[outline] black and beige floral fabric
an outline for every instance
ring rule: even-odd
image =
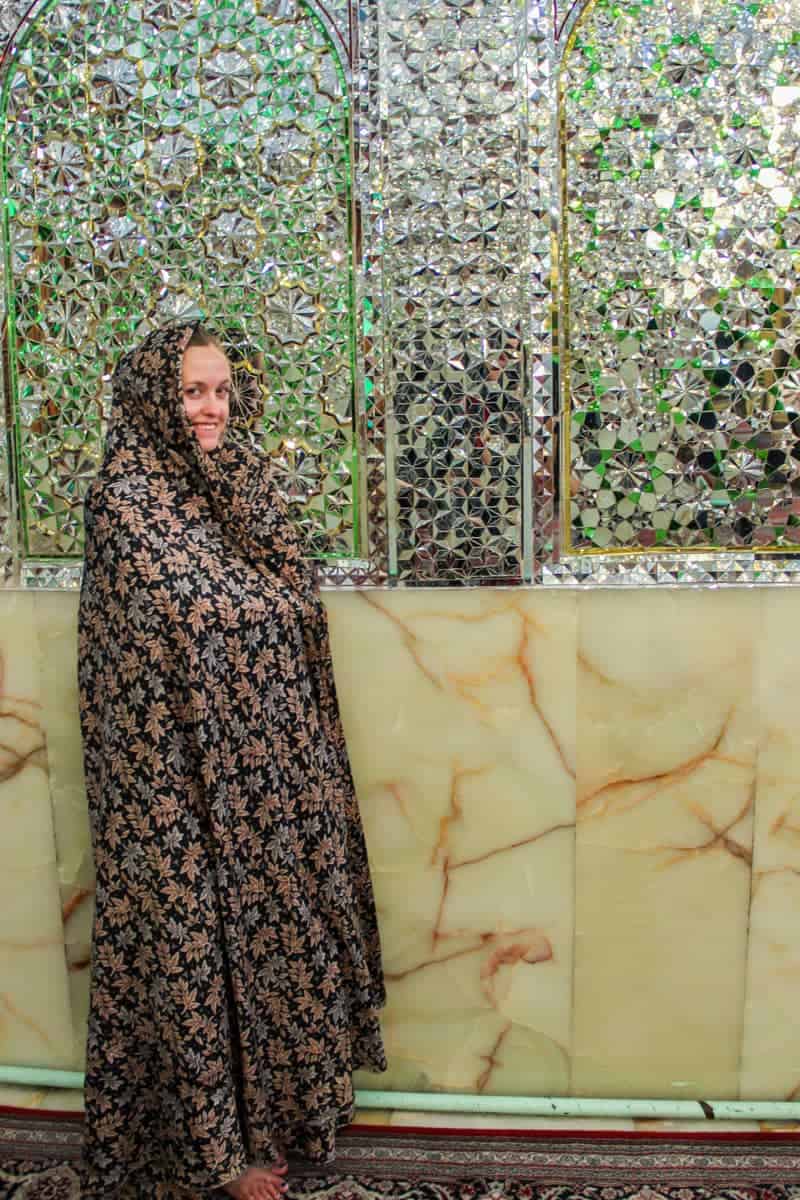
[[[268,463],[232,417],[224,446],[207,456],[182,411],[181,358],[194,327],[174,326],[155,332],[117,367],[107,453],[87,501],[87,553],[80,609],[80,683],[82,727],[97,884],[87,1065],[84,1200],[121,1194],[152,1197],[163,1183],[203,1196],[239,1175],[249,1162],[270,1162],[280,1151],[322,1162],[333,1156],[335,1130],[352,1116],[354,1067],[385,1068],[377,1011],[385,1001],[377,924],[365,845],[335,694],[326,622],[315,579],[269,475]]]

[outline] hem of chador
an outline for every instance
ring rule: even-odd
[[[175,1180],[169,1185],[164,1181],[142,1180],[135,1169],[129,1171],[110,1194],[107,1179],[94,1188],[91,1181],[81,1177],[81,1200],[107,1200],[110,1195],[116,1200],[150,1200],[161,1196],[161,1189],[167,1186],[169,1197],[179,1194],[187,1200],[206,1197],[222,1200],[230,1194],[225,1191],[226,1186],[238,1179],[251,1167],[270,1169],[270,1161],[255,1158],[250,1162],[244,1157],[236,1167],[227,1169],[220,1178],[200,1184],[196,1181]],[[288,1161],[323,1168],[333,1165],[336,1158],[335,1136],[338,1132],[352,1123],[356,1108],[355,1099],[348,1107],[338,1110],[333,1119],[333,1145],[330,1153],[320,1157],[314,1157],[288,1149],[285,1156]],[[281,1151],[275,1150],[274,1162],[280,1155]]]
[[[87,1178],[85,1171],[79,1171],[80,1193],[81,1200],[122,1200],[155,1200],[160,1197],[164,1188],[171,1189],[170,1196],[179,1192],[185,1197],[228,1197],[225,1187],[243,1175],[250,1165],[243,1155],[241,1162],[226,1171],[223,1180],[203,1183],[175,1181],[170,1183],[150,1177],[143,1180],[140,1175],[141,1165],[127,1171],[121,1180],[114,1184],[110,1192],[108,1178],[98,1179],[95,1187],[92,1178]]]
[[[285,1153],[288,1162],[323,1168],[335,1163],[337,1154],[335,1141],[338,1132],[352,1124],[356,1111],[355,1096],[346,1108],[340,1108],[333,1117],[332,1124],[331,1151],[327,1154],[314,1157],[288,1148]],[[359,1066],[355,1069],[376,1069]]]
[[[243,1165],[237,1164],[238,1169],[229,1168],[222,1179],[199,1186],[193,1182],[189,1184],[176,1180],[170,1185],[186,1194],[223,1198],[229,1194],[224,1190],[226,1186],[242,1176],[250,1166],[269,1167],[269,1163],[256,1160],[249,1162],[246,1157],[241,1160]],[[349,1105],[338,1110],[333,1119],[333,1144],[330,1154],[316,1158],[287,1149],[285,1155],[288,1160],[325,1168],[334,1163],[336,1158],[335,1136],[338,1132],[352,1123],[356,1110],[356,1104],[354,1096]],[[127,1170],[124,1177],[116,1186],[119,1190],[110,1194],[121,1200],[151,1198],[158,1193],[152,1193],[152,1180],[143,1185],[147,1190],[143,1192],[137,1187],[136,1178],[137,1170]],[[92,1187],[93,1171],[86,1172],[84,1163],[79,1173],[81,1186],[81,1200],[109,1200],[108,1179],[100,1180],[96,1189]],[[387,1069],[386,1060],[377,1065],[366,1056],[355,1063],[353,1069],[381,1073]],[[164,1182],[154,1184],[157,1188],[163,1188]],[[283,1152],[275,1149],[275,1159]]]

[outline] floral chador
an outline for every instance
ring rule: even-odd
[[[156,331],[117,367],[106,456],[86,504],[87,551],[80,609],[79,677],[85,764],[97,882],[87,1059],[84,1200],[127,1194],[151,1198],[162,1183],[205,1194],[239,1176],[250,1163],[269,1163],[282,1151],[322,1162],[332,1157],[335,1130],[352,1117],[352,1070],[386,1067],[377,1014],[385,999],[376,916],[364,839],[337,705],[325,615],[314,577],[271,479],[267,461],[233,417],[224,445],[204,454],[183,411],[180,365],[193,325]]]

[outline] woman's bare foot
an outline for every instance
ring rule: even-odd
[[[236,1200],[283,1200],[286,1188],[284,1178],[288,1169],[285,1160],[281,1158],[270,1168],[251,1166],[238,1178],[224,1186],[224,1190]]]

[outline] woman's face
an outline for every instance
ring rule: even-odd
[[[222,438],[229,415],[231,384],[230,366],[224,354],[214,346],[192,346],[185,351],[182,362],[182,390],[185,412],[194,430],[201,448],[207,452],[216,449]]]

